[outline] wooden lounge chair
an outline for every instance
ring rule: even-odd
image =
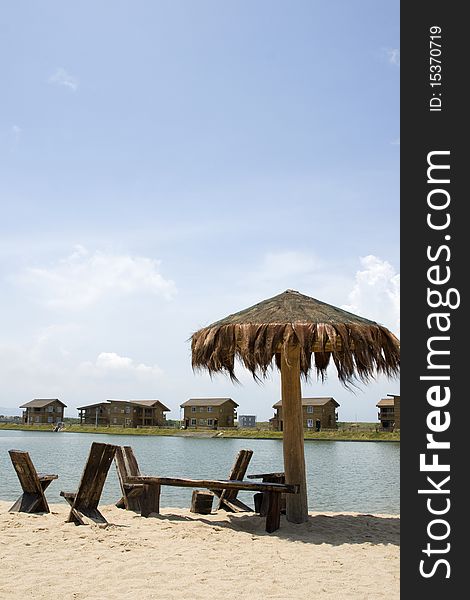
[[[239,489],[213,489],[212,492],[219,500],[217,509],[224,509],[230,512],[250,512],[253,510],[237,498]],[[228,480],[242,481],[246,473],[250,461],[253,454],[253,450],[240,450],[238,453],[229,475]]]
[[[53,480],[57,479],[59,475],[37,473],[28,452],[19,450],[9,450],[9,454],[21,485],[23,493],[9,510],[9,512],[44,513],[49,513],[50,511],[44,492]]]
[[[143,484],[131,484],[127,481],[130,476],[141,476],[139,467],[133,451],[132,447],[128,446],[118,446],[114,458],[118,476],[122,492],[122,498],[116,503],[116,507],[139,512],[141,511],[141,503],[140,499],[143,489]]]
[[[118,447],[114,445],[93,442],[90,451],[82,476],[79,487],[76,493],[60,491],[60,495],[71,505],[71,510],[67,522],[73,522],[78,525],[84,525],[92,523],[101,524],[107,524],[107,521],[98,509],[98,505],[106,478],[108,472],[116,451]]]

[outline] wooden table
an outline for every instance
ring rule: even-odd
[[[132,484],[143,484],[143,492],[141,498],[141,516],[147,517],[151,512],[159,514],[161,485],[169,486],[229,490],[243,490],[266,494],[266,531],[270,533],[278,529],[280,524],[281,504],[281,493],[299,493],[299,485],[262,482],[264,483],[232,480],[217,480],[195,479],[160,477],[140,476],[138,477],[129,477],[128,482]]]

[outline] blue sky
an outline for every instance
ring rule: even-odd
[[[75,417],[75,406],[111,398],[160,398],[178,417],[178,405],[193,396],[232,396],[240,405],[239,411],[268,419],[279,396],[279,375],[260,387],[239,369],[243,385],[235,388],[226,378],[192,374],[188,339],[193,331],[230,313],[291,288],[374,319],[399,332],[399,2],[345,1],[129,1],[68,3],[47,1],[8,4],[0,17],[0,67],[3,77],[0,119],[0,296],[3,302],[0,317],[0,411],[10,412],[33,397],[60,397]],[[352,394],[340,387],[333,371],[326,384],[312,382],[304,387],[304,395],[333,395],[341,403],[340,419],[375,420],[377,399],[398,389],[398,383],[381,380]]]

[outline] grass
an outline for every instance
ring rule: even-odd
[[[82,426],[74,424],[66,425],[65,432],[122,435],[151,435],[174,436],[235,438],[248,439],[282,439],[282,432],[272,431],[263,427],[252,428],[220,430],[215,431],[209,430],[186,431],[174,428],[131,428]],[[392,432],[376,431],[376,423],[338,423],[338,430],[306,431],[304,435],[305,440],[356,441],[400,441],[400,431]],[[51,425],[34,425],[0,424],[0,430],[51,431]]]

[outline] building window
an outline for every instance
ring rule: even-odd
[[[204,425],[206,424],[206,420],[204,419],[199,419],[199,425]]]
[[[125,408],[125,410],[126,414],[130,414],[131,412],[131,406],[130,408],[129,406]]]
[[[113,424],[117,424],[117,418],[113,418]]]
[[[191,407],[191,412],[196,412],[196,407],[194,406]]]
[[[212,406],[208,406],[207,408],[207,412],[213,412],[213,408]]]
[[[50,416],[48,418],[48,423],[53,423],[53,418],[54,417]]]
[[[197,422],[195,418],[192,418],[191,421],[191,425],[194,426],[195,426]]]
[[[314,411],[314,407],[310,405],[308,406],[307,407],[307,413],[313,413]]]
[[[307,419],[307,428],[313,428],[314,424],[313,426],[313,419]]]
[[[53,405],[49,405],[47,408],[47,411],[50,412],[54,412],[54,407]]]
[[[209,426],[213,426],[213,419],[208,419],[207,421],[207,425]]]

